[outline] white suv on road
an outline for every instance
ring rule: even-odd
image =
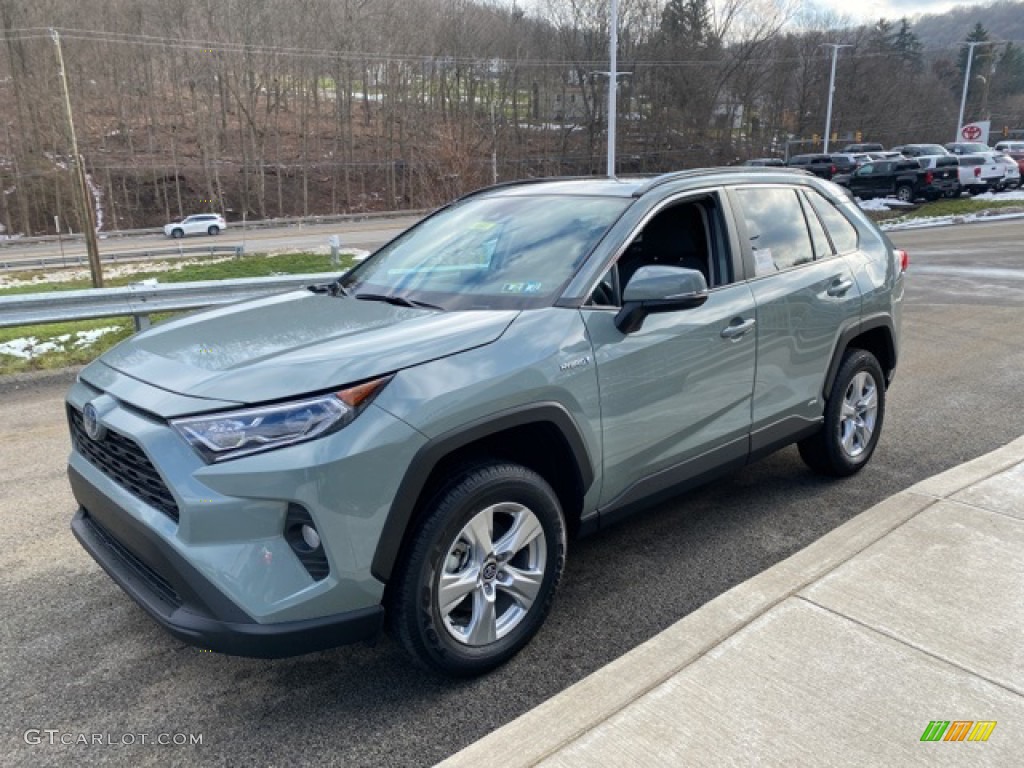
[[[180,221],[164,225],[164,234],[169,237],[179,238],[193,234],[203,234],[216,235],[223,231],[227,226],[225,219],[220,214],[199,214],[189,216]]]

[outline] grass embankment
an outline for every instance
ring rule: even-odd
[[[967,198],[957,198],[955,199],[942,199],[932,202],[924,203],[912,210],[872,211],[868,213],[877,221],[891,224],[899,222],[947,216],[963,216],[990,211],[996,213],[1002,212],[1005,208],[1007,212],[1024,210],[1024,200],[990,200]]]
[[[0,351],[0,375],[29,371],[53,369],[87,363],[135,331],[132,318],[107,318],[86,321],[5,328],[0,328],[0,347],[13,341],[29,339],[31,347],[47,350],[28,359]],[[331,266],[330,256],[306,253],[296,253],[271,256],[248,256],[226,260],[155,263],[148,269],[112,277],[104,282],[111,287],[129,284],[156,277],[161,283],[184,282],[290,274],[344,271],[353,263],[352,257],[343,255],[340,266]],[[92,285],[87,278],[73,277],[62,279],[59,273],[50,273],[46,280],[1,288],[0,295],[5,295],[85,289]],[[83,336],[102,328],[114,328],[88,344],[83,342]],[[24,273],[5,277],[26,280],[32,279],[36,273]],[[151,317],[154,322],[168,318],[170,313]],[[80,275],[79,269],[67,274]]]

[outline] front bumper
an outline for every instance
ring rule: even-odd
[[[69,467],[69,480],[81,506],[71,522],[73,533],[82,545],[116,583],[174,637],[202,648],[232,655],[266,658],[275,658],[298,655],[375,637],[382,627],[384,612],[380,605],[319,618],[266,624],[255,623],[237,606],[216,589],[183,558],[149,529],[97,491],[73,467]]]

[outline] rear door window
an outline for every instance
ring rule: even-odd
[[[814,254],[807,226],[796,190],[785,188],[748,188],[736,190],[742,206],[753,256],[755,276],[763,276],[804,264],[813,262]]]

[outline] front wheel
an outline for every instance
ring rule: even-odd
[[[836,476],[848,476],[857,472],[867,464],[877,444],[882,428],[885,410],[885,396],[884,375],[876,357],[866,350],[851,349],[846,351],[827,399],[824,423],[821,430],[798,444],[801,457],[810,468],[820,473]]]
[[[173,229],[171,234],[173,238],[178,239],[184,237],[184,233],[183,229],[179,228]]]
[[[470,676],[485,673],[510,659],[533,637],[545,619],[564,567],[566,547],[565,525],[557,496],[542,476],[520,465],[500,462],[467,469],[454,478],[428,504],[390,598],[392,627],[405,648],[425,666],[455,676]]]

